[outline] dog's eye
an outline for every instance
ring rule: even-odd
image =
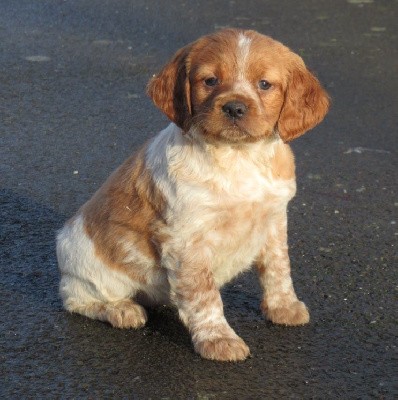
[[[262,90],[266,90],[270,88],[271,86],[271,84],[266,80],[260,80],[258,84],[259,88]]]
[[[218,78],[214,77],[209,78],[205,79],[205,81],[204,81],[207,86],[214,86],[218,84],[219,82]]]

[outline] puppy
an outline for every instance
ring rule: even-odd
[[[219,287],[255,264],[263,291],[261,308],[266,317],[276,324],[301,325],[309,322],[309,313],[304,303],[298,300],[291,279],[287,240],[287,204],[296,192],[294,157],[287,143],[312,128],[324,118],[329,106],[328,96],[318,81],[307,69],[301,58],[277,41],[253,31],[227,29],[203,37],[179,50],[168,64],[149,82],[148,93],[157,107],[173,122],[120,166],[94,195],[62,229],[57,236],[57,255],[61,274],[60,291],[66,310],[108,322],[117,328],[140,328],[146,323],[147,317],[144,307],[166,304],[176,305],[182,321],[190,331],[195,350],[204,358],[225,361],[244,360],[249,354],[249,348],[229,325],[224,316]]]

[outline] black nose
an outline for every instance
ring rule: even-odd
[[[247,106],[244,104],[240,102],[236,101],[230,101],[223,105],[222,109],[225,114],[230,118],[237,118],[239,119],[243,117],[247,110]]]

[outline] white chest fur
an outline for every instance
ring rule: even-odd
[[[288,202],[295,193],[295,180],[280,180],[273,178],[269,160],[274,154],[275,143],[263,143],[251,144],[249,148],[238,149],[226,146],[219,148],[210,147],[194,138],[182,136],[178,128],[172,124],[159,135],[148,149],[147,158],[148,167],[152,169],[155,183],[166,199],[167,204],[165,216],[170,234],[173,238],[174,242],[185,248],[195,248],[201,252],[206,251],[211,259],[211,266],[216,283],[220,286],[241,271],[249,267],[263,246],[274,215],[286,208]]]

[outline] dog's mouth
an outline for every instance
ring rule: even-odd
[[[218,134],[223,137],[232,141],[252,141],[256,135],[249,131],[241,121],[232,120],[226,123],[224,128]]]
[[[212,141],[217,141],[231,143],[252,143],[261,140],[266,136],[264,132],[257,130],[250,129],[250,125],[243,120],[235,119],[218,118],[214,119],[210,118],[199,121],[195,124],[205,138]]]

